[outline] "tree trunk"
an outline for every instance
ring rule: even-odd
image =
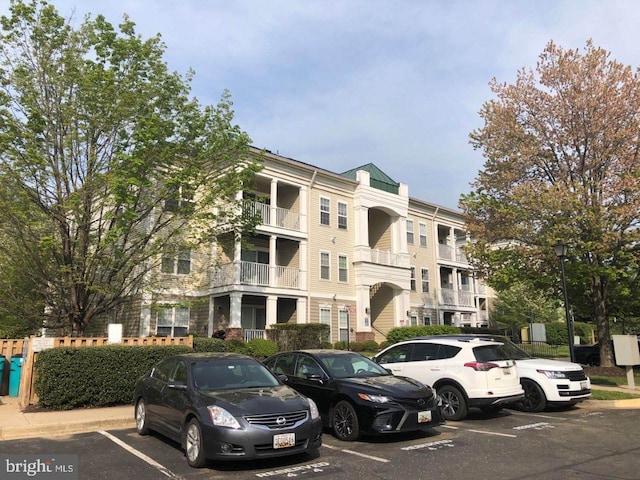
[[[614,366],[612,346],[611,345],[608,319],[606,313],[606,286],[601,277],[593,277],[591,283],[591,298],[593,314],[596,321],[597,337],[599,343],[600,355],[600,365],[607,367]]]

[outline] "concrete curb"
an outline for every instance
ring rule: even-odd
[[[81,433],[95,432],[101,430],[117,430],[135,428],[135,421],[132,419],[107,419],[105,420],[59,424],[0,427],[0,441],[28,438],[42,437],[46,438],[64,436]]]

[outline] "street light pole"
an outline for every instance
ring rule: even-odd
[[[565,312],[570,358],[573,363],[574,361],[574,340],[573,323],[571,317],[568,295],[566,281],[564,264],[564,260],[567,254],[568,246],[561,241],[559,239],[554,246],[554,251],[560,262],[562,279],[562,283],[564,296]]]

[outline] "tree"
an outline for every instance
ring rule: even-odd
[[[470,254],[490,277],[506,270],[522,278],[529,278],[540,286],[559,286],[558,277],[559,263],[551,247],[560,238],[570,245],[566,266],[570,302],[579,315],[595,320],[604,365],[612,365],[609,328],[612,306],[624,300],[625,286],[629,286],[639,261],[639,228],[640,190],[639,186],[640,80],[637,72],[609,58],[611,54],[587,41],[583,54],[578,50],[565,50],[550,42],[540,56],[535,70],[519,70],[515,84],[509,85],[492,80],[491,87],[496,98],[485,103],[480,112],[485,125],[470,134],[471,144],[482,151],[486,161],[473,186],[473,192],[461,197],[461,207],[464,211],[472,234],[481,240],[471,248]],[[509,248],[495,248],[506,244]]]
[[[162,59],[165,49],[159,35],[143,41],[135,32],[135,24],[125,15],[117,31],[102,15],[85,17],[77,29],[45,1],[11,0],[10,15],[1,17],[0,52],[0,207],[2,212],[0,252],[15,272],[28,278],[43,301],[42,320],[49,325],[63,323],[79,334],[96,315],[105,314],[150,286],[150,273],[157,267],[163,251],[178,244],[196,245],[214,239],[223,231],[241,231],[251,227],[254,221],[229,200],[248,185],[259,163],[247,160],[250,138],[233,123],[230,95],[225,91],[218,106],[202,106],[190,96],[191,71],[185,77],[169,71]]]
[[[522,282],[515,282],[508,289],[500,291],[498,296],[493,305],[492,320],[502,324],[508,325],[513,328],[518,328],[529,324],[533,322],[538,323],[544,323],[556,321],[563,317],[559,313],[557,302],[550,300],[547,295]]]

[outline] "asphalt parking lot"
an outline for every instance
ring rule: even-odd
[[[640,416],[636,410],[597,410],[578,406],[572,409],[530,414],[509,410],[493,416],[473,412],[463,422],[451,422],[428,433],[366,439],[356,442],[340,442],[329,433],[325,433],[323,446],[316,455],[302,455],[265,461],[220,463],[198,470],[189,467],[178,445],[158,435],[141,437],[132,429],[94,432],[50,439],[25,439],[0,442],[0,453],[25,454],[77,454],[79,459],[78,479],[257,479],[261,478],[282,479],[348,478],[352,480],[363,479],[482,479],[486,478],[519,479],[537,478],[560,479],[572,478],[591,479],[601,478],[637,479],[640,450]]]

